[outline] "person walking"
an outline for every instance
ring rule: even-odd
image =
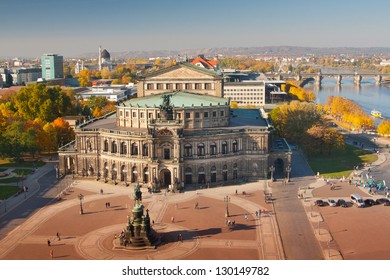
[[[53,258],[54,257],[54,253],[52,249],[50,251],[50,257]]]
[[[61,240],[60,233],[58,231],[56,235],[58,240],[59,242]]]
[[[51,242],[48,238],[47,242],[48,246],[51,246]]]
[[[174,217],[172,215],[171,220],[171,222],[174,223]]]

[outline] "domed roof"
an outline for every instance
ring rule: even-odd
[[[110,58],[110,54],[109,53],[105,48],[101,53],[101,57],[104,59],[108,59],[109,61]]]

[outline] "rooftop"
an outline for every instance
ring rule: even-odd
[[[213,96],[194,93],[183,91],[178,91],[174,92],[168,92],[156,95],[152,95],[128,100],[129,101],[124,102],[124,106],[133,107],[143,107],[155,108],[160,106],[163,102],[162,96],[167,95],[171,95],[170,102],[172,106],[177,108],[200,107],[208,107],[224,105],[227,106],[229,105],[229,100],[225,98],[217,97]]]

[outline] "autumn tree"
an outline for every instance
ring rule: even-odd
[[[343,135],[340,132],[333,128],[329,128],[322,125],[315,125],[307,130],[306,135],[304,139],[305,143],[305,150],[310,154],[318,154],[322,155],[326,153],[327,155],[331,155],[332,151],[337,150],[343,149],[345,144]]]
[[[390,120],[383,120],[378,126],[377,131],[379,134],[384,135],[390,135]]]
[[[351,100],[337,96],[329,96],[324,106],[324,108],[329,114],[333,116],[337,119],[350,124],[356,128],[361,129],[369,129],[374,127],[374,122],[372,118],[361,108],[359,104]]]
[[[302,142],[304,136],[307,130],[316,124],[321,125],[323,122],[323,112],[318,110],[316,105],[313,103],[301,102],[297,101],[293,101],[289,104],[284,104],[280,107],[278,107],[272,111],[270,115],[275,127],[282,136],[285,137],[293,142]]]
[[[75,137],[74,130],[70,127],[69,123],[64,120],[62,117],[56,119],[51,123],[56,132],[57,143],[59,147],[64,145],[67,143],[71,142]]]
[[[81,70],[78,75],[78,80],[80,84],[81,87],[88,87],[92,85],[91,74],[90,70],[88,69],[83,69],[85,70]]]

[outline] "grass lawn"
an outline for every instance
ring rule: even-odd
[[[26,176],[32,173],[32,169],[16,169],[14,170],[13,171],[13,172],[19,175]]]
[[[10,177],[8,178],[0,178],[0,184],[15,183],[19,181],[21,179],[17,177]]]
[[[336,177],[349,176],[353,169],[357,165],[361,166],[366,163],[370,163],[377,160],[378,156],[367,151],[359,149],[350,145],[346,145],[345,151],[336,152],[330,156],[317,156],[309,158],[308,162],[315,174],[319,172],[321,176],[328,177]]]
[[[0,199],[2,200],[12,196],[18,192],[19,188],[15,186],[1,186],[0,184]]]

